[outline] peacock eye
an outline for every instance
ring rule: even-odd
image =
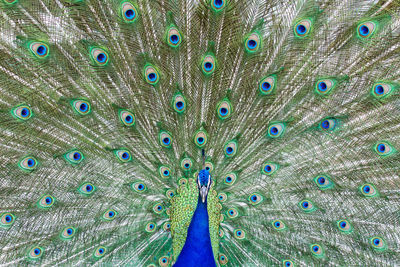
[[[363,184],[359,189],[362,195],[366,197],[375,197],[379,195],[378,191],[374,185],[369,183],[365,184]]]
[[[169,231],[171,227],[171,226],[170,222],[165,222],[163,226],[163,228],[165,231]]]
[[[211,6],[214,11],[218,12],[222,10],[225,6],[225,0],[211,0]]]
[[[337,81],[334,79],[321,79],[317,81],[315,85],[315,93],[319,95],[324,96],[329,95],[336,86],[337,85]]]
[[[307,212],[312,212],[316,210],[316,208],[313,203],[309,200],[301,200],[303,201],[299,202],[299,206],[304,212],[309,213]]]
[[[124,125],[129,127],[134,125],[135,123],[135,117],[133,113],[127,110],[119,110],[119,118],[120,120]]]
[[[237,152],[238,146],[237,142],[234,140],[230,140],[232,141],[227,142],[224,147],[225,156],[229,158],[235,156]]]
[[[15,220],[15,216],[12,214],[7,212],[5,213],[0,214],[0,227],[7,228],[11,227]]]
[[[256,205],[262,202],[263,200],[263,199],[262,195],[258,194],[259,193],[254,193],[250,195],[248,199],[249,203],[253,205]]]
[[[103,215],[103,219],[107,221],[111,221],[114,220],[117,214],[118,213],[114,210],[112,209],[108,209],[110,210],[105,211]]]
[[[75,113],[76,113],[80,115],[88,115],[91,111],[91,107],[89,102],[85,100],[81,99],[76,99],[71,101],[71,105]]]
[[[232,219],[238,217],[239,215],[238,211],[234,208],[232,208],[228,210],[227,213],[228,217]]]
[[[172,137],[170,133],[169,135],[169,133],[165,131],[161,131],[159,135],[159,138],[161,146],[168,148],[170,148],[172,144]]]
[[[221,202],[225,202],[227,200],[227,196],[226,193],[219,193],[218,196],[219,201]]]
[[[207,132],[203,129],[201,129],[197,131],[194,136],[194,143],[195,143],[197,147],[202,148],[206,145],[208,139]]]
[[[375,250],[377,250],[382,251],[386,249],[386,244],[384,240],[380,237],[374,237],[370,239],[370,243]]]
[[[245,237],[245,232],[241,229],[235,229],[234,232],[234,237],[237,239],[244,239]]]
[[[294,263],[290,260],[284,260],[283,262],[283,266],[286,267],[294,267]]]
[[[159,259],[159,263],[161,267],[165,267],[168,266],[169,262],[169,258],[165,256],[164,256]]]
[[[286,227],[283,221],[279,220],[275,220],[271,223],[273,227],[273,228],[278,231],[280,231],[286,229]]]
[[[183,96],[184,95],[178,94],[176,95],[175,95],[172,102],[173,102],[173,107],[175,111],[179,113],[183,113],[185,111],[186,107],[186,102]]]
[[[167,43],[170,47],[175,48],[179,46],[180,45],[182,41],[182,37],[179,31],[175,26],[171,26],[167,31]]]
[[[88,196],[94,193],[96,188],[95,187],[93,184],[89,183],[85,183],[81,185],[78,190],[81,194]]]
[[[326,118],[322,120],[321,121],[319,125],[320,129],[324,131],[332,131],[336,128],[337,120],[334,118]]]
[[[19,168],[24,171],[29,172],[33,171],[34,170],[38,167],[38,162],[35,157],[29,156],[20,160],[18,164]]]
[[[147,64],[144,69],[144,75],[146,82],[150,84],[151,85],[156,85],[159,81],[160,78],[158,70],[152,65],[148,64]]]
[[[121,6],[121,12],[122,16],[125,21],[125,22],[132,23],[137,20],[137,10],[135,6],[132,3],[128,2],[123,2]]]
[[[366,22],[359,24],[357,28],[358,36],[362,38],[367,38],[371,37],[374,33],[376,29],[376,25],[374,22],[370,21],[369,21],[367,22]]]
[[[232,113],[232,106],[230,101],[226,98],[224,100],[220,101],[217,105],[217,113],[218,117],[222,120],[224,120],[230,117]]]
[[[173,198],[175,194],[174,190],[169,189],[169,190],[166,191],[166,194],[167,198],[172,199]]]
[[[333,183],[328,175],[319,175],[314,178],[314,181],[318,187],[322,190],[324,190],[332,188],[334,184]]]
[[[226,255],[224,254],[219,254],[219,261],[220,265],[224,266],[225,265],[228,263],[228,259]]]
[[[181,162],[181,167],[184,171],[188,171],[190,170],[192,166],[192,162],[190,158],[184,158]]]
[[[379,156],[383,157],[383,158],[391,155],[396,151],[389,143],[385,142],[380,142],[376,144],[374,149]]]
[[[147,224],[145,228],[146,232],[154,232],[156,229],[156,224],[152,222],[151,222]]]
[[[32,117],[32,111],[30,107],[26,105],[20,105],[15,107],[11,110],[11,114],[13,115],[13,117],[21,121],[26,121]]]
[[[125,149],[118,149],[120,150],[115,150],[113,151],[116,157],[120,162],[125,163],[131,161],[132,159],[130,151],[129,151]]]
[[[31,51],[36,57],[41,59],[46,58],[49,54],[49,49],[48,45],[42,42],[32,42],[29,46],[29,47]]]
[[[102,246],[99,246],[96,250],[95,248],[94,255],[96,258],[100,258],[104,256],[105,255],[107,251],[106,247]]]
[[[304,38],[305,37],[310,33],[312,25],[312,21],[309,19],[304,19],[300,21],[294,26],[294,32],[296,37]]]
[[[103,49],[98,47],[93,47],[92,49],[91,47],[90,53],[92,60],[95,64],[99,66],[103,66],[107,65],[109,61],[109,57],[107,52]]]
[[[54,205],[55,200],[53,196],[49,195],[45,195],[41,197],[38,202],[38,207],[43,209],[47,209]]]
[[[61,238],[64,239],[71,239],[75,234],[75,230],[76,232],[75,228],[71,227],[66,227],[66,229],[65,227],[61,233]]]
[[[337,221],[337,226],[340,231],[344,233],[351,233],[353,229],[352,226],[349,221],[345,220],[341,220]]]
[[[212,163],[213,162],[205,162],[205,169],[210,172],[212,172],[214,168],[214,167]]]
[[[395,86],[392,84],[391,83],[379,82],[380,83],[375,83],[372,88],[371,91],[372,96],[376,98],[377,99],[382,100],[391,95],[395,89]]]
[[[233,185],[235,182],[237,177],[236,173],[231,173],[225,176],[225,181],[223,182],[227,185]]]
[[[215,71],[216,65],[215,67],[216,62],[215,57],[212,55],[211,54],[204,56],[204,57],[202,61],[202,65],[201,63],[203,73],[208,76],[209,75],[210,75]]]
[[[160,176],[163,178],[169,178],[171,174],[171,171],[169,167],[165,166],[161,166],[159,169]]]
[[[267,162],[262,165],[261,172],[266,175],[270,175],[269,176],[273,174],[279,169],[279,165],[275,163],[269,162],[269,161]]]
[[[246,52],[250,53],[254,53],[258,51],[260,47],[261,43],[260,35],[258,33],[254,32],[247,37],[245,41],[245,48]]]
[[[62,156],[70,163],[73,164],[77,164],[81,162],[84,158],[83,154],[79,151],[77,150],[73,150],[69,152],[68,152]]]
[[[153,211],[158,214],[162,213],[164,210],[164,208],[162,204],[160,203],[156,203],[153,207]]]
[[[259,83],[259,90],[262,95],[268,95],[272,93],[275,88],[276,84],[276,75],[271,75],[262,79]]]
[[[277,138],[283,135],[285,131],[285,124],[283,123],[271,123],[268,128],[268,137],[273,138]]]
[[[314,256],[318,258],[323,257],[324,253],[323,249],[322,248],[319,244],[312,244],[311,246],[310,244],[311,251]]]
[[[36,247],[31,248],[28,254],[29,258],[34,259],[32,260],[40,258],[43,254],[44,249],[38,246],[34,246]]]

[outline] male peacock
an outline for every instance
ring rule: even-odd
[[[399,154],[400,144],[400,0],[300,0],[292,1],[268,0],[0,0],[0,221],[0,266],[86,266],[90,265],[125,266],[400,266],[400,172]]]

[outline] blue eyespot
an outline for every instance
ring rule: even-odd
[[[205,70],[208,71],[212,70],[213,66],[214,65],[210,62],[206,62],[204,65]]]
[[[366,197],[375,197],[379,195],[379,193],[378,191],[373,184],[369,183],[367,184],[363,184],[360,188],[361,194],[365,196]]]
[[[185,104],[181,101],[178,101],[176,104],[177,109],[179,110],[183,109],[184,105]]]
[[[309,203],[306,201],[302,203],[303,208],[307,209],[309,207]]]
[[[268,136],[272,138],[276,138],[281,136],[284,132],[285,131],[285,127],[284,123],[271,123],[268,128]]]
[[[305,34],[307,29],[306,28],[304,25],[300,24],[299,24],[296,29],[297,31],[300,35],[304,35]]]
[[[134,22],[136,20],[137,14],[135,6],[133,5],[129,2],[123,2],[121,6],[121,12],[125,21],[125,22],[130,23]]]
[[[163,139],[163,143],[166,145],[169,145],[170,143],[170,138],[167,137]]]
[[[254,40],[250,40],[247,42],[249,49],[253,49],[257,47],[257,42]]]
[[[381,141],[375,145],[375,150],[377,154],[384,158],[385,157],[389,156],[396,152],[396,149],[392,147],[389,143]]]
[[[300,21],[295,25],[295,29],[294,32],[296,37],[306,37],[310,31],[312,24],[311,20],[307,19],[304,19]]]
[[[378,95],[382,95],[384,93],[384,89],[382,85],[377,85],[375,88],[375,93]]]
[[[233,148],[231,147],[227,147],[226,152],[226,153],[230,155],[231,154],[233,153]]]
[[[88,105],[85,103],[81,103],[79,107],[80,111],[82,112],[86,112],[88,109]]]
[[[179,41],[179,36],[175,34],[174,34],[170,36],[170,40],[173,44],[177,44]]]
[[[322,81],[318,83],[318,89],[323,92],[327,90],[327,86],[326,82]]]
[[[30,114],[30,110],[26,108],[22,108],[21,112],[21,116],[24,118],[28,117]]]
[[[81,154],[79,152],[75,152],[74,154],[73,152],[73,157],[75,161],[79,161],[81,157]]]
[[[155,73],[151,73],[148,75],[148,79],[152,82],[153,82],[157,79],[157,75]]]
[[[221,8],[223,5],[223,0],[214,0],[214,6],[217,8]]]
[[[367,36],[370,32],[369,28],[367,26],[363,25],[359,28],[360,35],[361,34],[363,36]]]
[[[266,82],[262,83],[262,89],[265,91],[267,91],[271,89],[271,84],[269,82]]]
[[[136,12],[132,9],[127,9],[129,10],[125,11],[125,16],[128,20],[132,20],[136,15]]]

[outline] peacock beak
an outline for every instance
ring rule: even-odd
[[[200,189],[200,195],[202,199],[203,204],[204,203],[206,199],[208,192],[208,188],[206,186],[202,186]]]

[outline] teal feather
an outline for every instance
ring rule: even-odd
[[[186,265],[196,266],[399,266],[400,262],[399,154],[400,146],[400,47],[400,3],[396,0],[267,1],[211,0],[188,1],[180,0],[0,0],[0,265],[11,266],[49,265],[160,266]]]

